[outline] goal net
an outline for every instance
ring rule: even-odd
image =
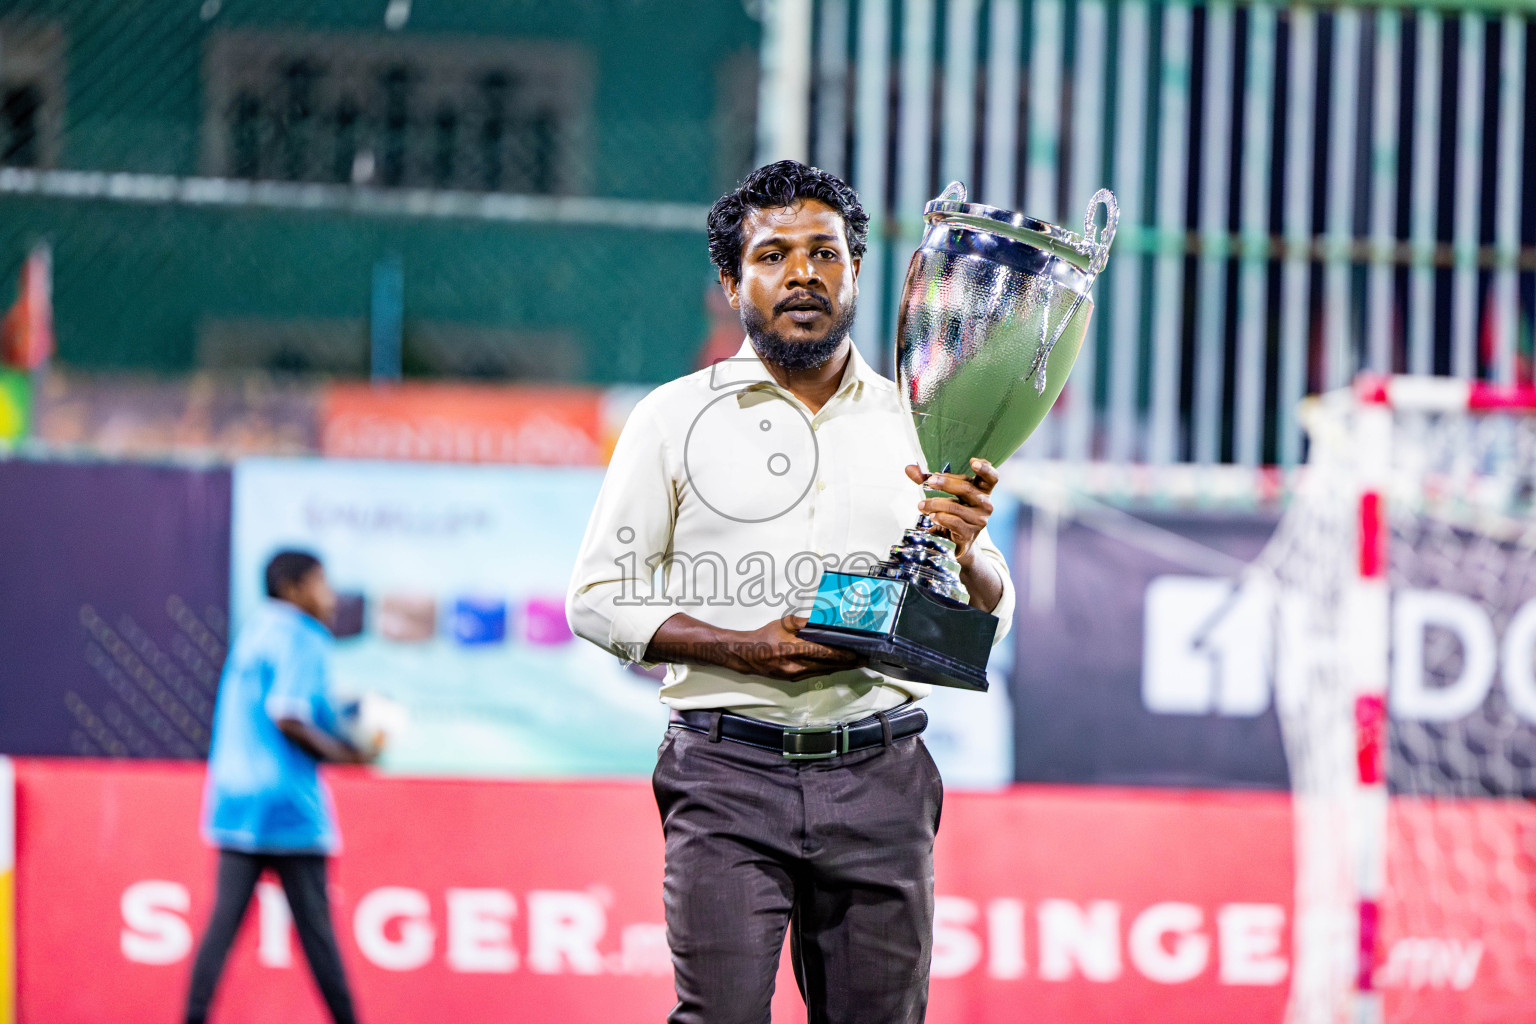
[[[1377,378],[1311,401],[1303,414],[1311,452],[1277,533],[1255,566],[1251,583],[1273,591],[1276,693],[1293,789],[1296,870],[1295,923],[1289,1024],[1536,1021],[1536,745],[1536,391],[1424,378]]]

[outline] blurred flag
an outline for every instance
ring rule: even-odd
[[[55,349],[51,297],[51,252],[46,243],[39,243],[31,252],[22,267],[16,301],[0,323],[0,363],[20,369],[31,370],[39,368],[51,358]]]
[[[29,375],[7,370],[0,365],[0,444],[15,441],[28,434],[31,404],[31,383]]]
[[[1533,369],[1533,343],[1532,326],[1528,318],[1520,315],[1519,294],[1517,290],[1516,297],[1515,318],[1513,324],[1504,324],[1503,319],[1504,309],[1499,301],[1496,288],[1490,287],[1484,307],[1479,336],[1480,353],[1483,366],[1489,368],[1489,374],[1498,364],[1498,346],[1507,330],[1513,335],[1513,369],[1515,382],[1531,381]]]

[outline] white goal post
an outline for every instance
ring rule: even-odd
[[[1347,389],[1308,400],[1302,412],[1311,450],[1290,505],[1253,572],[1254,584],[1274,588],[1275,684],[1295,806],[1296,910],[1289,1024],[1536,1020],[1536,816],[1528,799],[1536,794],[1536,390],[1446,379],[1372,376]]]

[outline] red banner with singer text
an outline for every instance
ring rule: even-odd
[[[949,1024],[1035,1020],[1061,1022],[1277,1022],[1282,1018],[1291,964],[1291,835],[1285,794],[1028,787],[995,794],[955,793],[946,800],[937,856],[937,889],[930,1021]],[[425,1021],[657,1023],[672,1003],[670,963],[662,919],[660,824],[647,786],[631,783],[549,783],[397,779],[344,769],[330,773],[346,843],[332,874],[334,920],[362,1019],[379,1024]],[[148,1024],[177,1018],[197,941],[211,908],[214,856],[195,836],[202,775],[199,765],[20,759],[17,769],[17,904],[19,1020],[24,1024]],[[245,920],[214,1008],[223,1024],[324,1021],[278,887],[264,881]],[[1480,979],[1504,955],[1490,935],[1476,962],[1437,981],[1451,1005],[1475,1012]],[[805,1020],[790,974],[782,970],[774,1020]]]

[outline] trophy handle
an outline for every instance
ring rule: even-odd
[[[1043,394],[1047,385],[1047,364],[1050,354],[1107,262],[1119,217],[1118,202],[1113,192],[1108,189],[1100,189],[1092,197],[1085,212],[1083,233],[1080,242],[1074,243],[1076,249],[1090,256],[1090,264],[1087,270],[1088,280],[1083,291],[1078,293],[1053,333],[1046,337],[1049,324],[1042,318],[1042,343],[1029,369],[1037,394]],[[1055,285],[1047,278],[1042,280],[1045,292],[1041,301],[1048,307]],[[1105,222],[1102,228],[1096,226],[1096,214],[1101,205],[1105,211]]]
[[[1100,189],[1092,196],[1085,212],[1083,238],[1085,244],[1091,251],[1090,268],[1090,285],[1107,262],[1110,247],[1117,228],[1119,213],[1117,198],[1110,189]],[[1101,205],[1105,210],[1105,223],[1101,229],[1095,224],[1097,211]]]
[[[966,187],[962,182],[956,180],[950,182],[937,197],[935,201],[953,201],[963,203],[967,201],[968,194]]]

